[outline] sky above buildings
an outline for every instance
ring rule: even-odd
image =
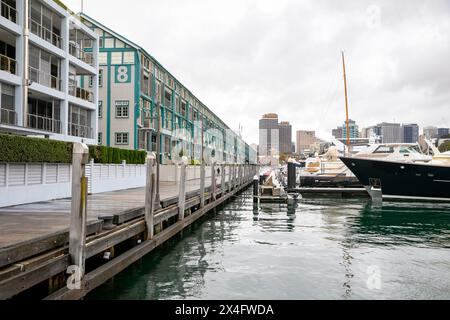
[[[382,121],[413,122],[422,126],[433,125],[450,128],[450,0],[371,1],[353,0],[340,1],[330,0],[301,1],[295,0],[229,0],[225,1],[201,0],[128,0],[84,0],[84,12],[119,33],[145,48],[179,80],[233,129],[237,129],[241,124],[244,139],[250,143],[258,142],[258,121],[264,113],[277,112],[281,120],[291,121],[294,130],[316,130],[318,136],[324,139],[331,137],[331,130],[345,121],[345,104],[342,72],[341,49],[346,54],[350,117],[361,127],[370,126]],[[64,0],[73,11],[79,12],[81,0]]]

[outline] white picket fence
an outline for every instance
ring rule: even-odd
[[[0,207],[4,207],[16,205],[71,197],[71,165],[65,164],[0,164]],[[92,162],[86,166],[86,175],[89,181],[88,188],[88,193],[93,194],[142,187],[146,184],[146,165],[110,164],[95,164]],[[173,165],[162,165],[160,168],[160,176],[161,182],[172,183],[176,184],[179,180],[180,176],[180,167]],[[195,180],[200,178],[200,166],[187,166],[187,180]],[[211,177],[211,167],[205,167],[206,177]]]

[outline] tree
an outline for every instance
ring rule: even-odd
[[[441,152],[445,152],[450,151],[450,141],[447,141],[445,142],[439,146],[439,151]]]

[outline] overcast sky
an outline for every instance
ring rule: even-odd
[[[294,130],[313,129],[322,138],[330,138],[332,128],[343,124],[345,117],[345,105],[340,51],[345,50],[347,66],[350,116],[362,127],[373,125],[380,121],[413,122],[422,126],[431,125],[450,128],[450,0],[363,1],[359,0],[336,1],[260,0],[159,0],[84,0],[85,13],[145,48],[179,80],[233,129],[243,126],[243,136],[248,143],[258,142],[258,120],[263,113],[276,112],[284,120],[290,121]],[[73,11],[79,11],[81,0],[64,0]]]

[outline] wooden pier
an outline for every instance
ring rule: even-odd
[[[106,193],[87,196],[87,192],[83,189],[83,176],[80,171],[80,180],[75,179],[76,188],[80,188],[80,193],[72,198],[17,206],[0,209],[0,299],[20,298],[45,299],[79,299],[129,266],[178,233],[211,210],[224,203],[236,194],[248,187],[257,171],[257,167],[249,165],[221,165],[213,166],[211,178],[204,178],[186,182],[183,172],[185,165],[181,165],[182,174],[178,184],[160,183],[160,203],[155,203],[155,175],[153,171],[153,164],[149,164],[147,187]],[[75,288],[66,285],[73,279],[77,280]],[[220,168],[221,175],[216,175],[216,169]],[[81,271],[76,273],[79,267]]]

